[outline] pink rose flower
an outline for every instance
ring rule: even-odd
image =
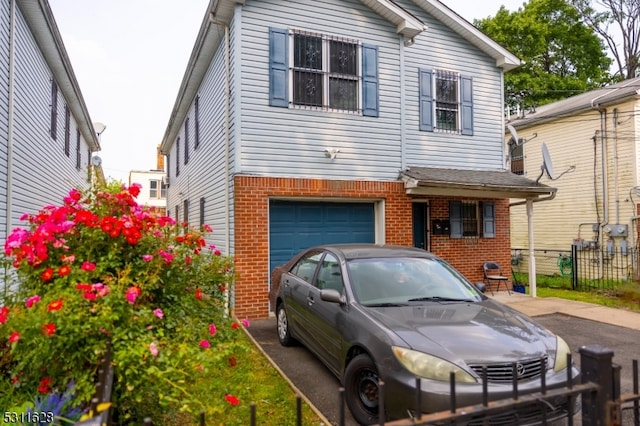
[[[162,319],[164,315],[162,309],[158,308],[154,310],[153,309],[153,314],[160,319]]]
[[[200,341],[199,345],[200,347],[206,349],[211,347],[210,342],[207,340],[204,339]]]

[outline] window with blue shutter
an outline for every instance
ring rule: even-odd
[[[419,69],[419,130],[424,131],[433,131],[473,135],[473,95],[472,78],[468,76],[462,76],[456,72],[440,70],[433,70]]]
[[[450,238],[476,237],[495,238],[495,204],[491,202],[463,201],[449,201]]]
[[[495,204],[492,202],[482,202],[483,219],[483,223],[482,236],[485,238],[495,238],[496,231],[495,228]]]
[[[462,221],[462,202],[458,201],[449,201],[449,210],[450,232],[450,238],[463,238]]]
[[[363,75],[363,115],[378,117],[379,113],[379,101],[378,62],[378,50],[377,46],[362,44],[362,51]]]
[[[271,106],[282,107],[288,107],[289,96],[288,91],[289,84],[288,79],[289,74],[288,33],[288,29],[269,28],[269,59],[270,63],[269,78],[269,100]]]
[[[461,135],[473,135],[473,111],[472,78],[468,76],[461,76],[460,86],[461,84]]]
[[[432,79],[432,71],[420,69],[419,72],[419,118],[420,120],[419,127],[421,131],[433,131],[433,102]]]
[[[269,28],[269,105],[286,108],[290,106],[332,111],[360,112],[365,116],[379,117],[379,90],[378,47],[343,37],[339,37],[305,31]]]

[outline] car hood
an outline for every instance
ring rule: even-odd
[[[490,299],[480,302],[456,303],[444,302],[440,303],[428,302],[398,307],[364,308],[386,328],[404,341],[407,347],[456,362],[508,362],[542,356],[555,349],[555,336],[523,314]]]

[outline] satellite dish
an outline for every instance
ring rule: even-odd
[[[102,159],[98,156],[93,156],[91,159],[91,164],[94,166],[99,167],[102,163]]]
[[[554,171],[549,151],[544,141],[541,145],[542,156],[543,158],[543,163],[541,167],[542,171],[541,175],[538,178],[536,182],[538,182],[544,173],[546,172],[550,180],[554,180],[557,178]]]
[[[103,133],[106,128],[106,125],[100,122],[94,122],[93,125],[95,131],[98,136],[99,136]]]
[[[523,142],[518,136],[516,129],[510,124],[507,124],[507,127],[511,135],[511,140],[510,138],[509,144],[515,147],[519,145]]]

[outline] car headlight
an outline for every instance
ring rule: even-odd
[[[428,379],[442,381],[449,381],[451,372],[455,372],[455,382],[476,383],[477,381],[473,376],[454,364],[445,360],[422,352],[416,351],[406,348],[393,346],[392,351],[401,364],[412,373],[417,376]]]
[[[558,372],[566,368],[567,368],[567,355],[571,353],[570,347],[568,345],[560,336],[556,336],[556,347],[554,365],[554,371]]]

